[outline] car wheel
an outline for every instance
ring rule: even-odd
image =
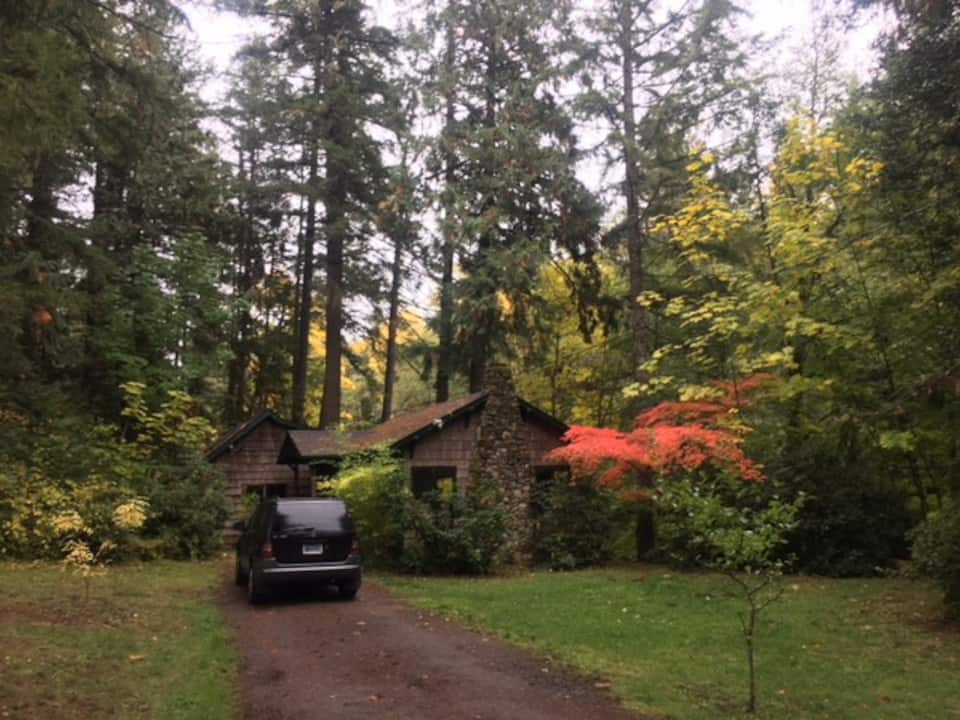
[[[244,586],[247,582],[246,574],[242,572],[242,567],[239,555],[237,555],[235,563],[235,584],[240,587]]]
[[[255,573],[253,572],[251,567],[247,574],[247,595],[248,599],[251,604],[257,604],[264,601],[266,596],[264,591],[260,586],[256,579]]]
[[[341,586],[339,589],[339,594],[342,599],[347,600],[354,600],[356,597],[358,592],[358,588],[354,587],[345,587]]]

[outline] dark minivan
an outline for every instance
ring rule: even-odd
[[[242,532],[236,546],[236,580],[238,585],[246,585],[249,600],[254,603],[264,600],[272,589],[289,584],[336,585],[342,597],[353,600],[361,585],[361,562],[359,544],[353,520],[345,503],[340,499],[288,498],[270,498],[261,502],[250,521],[240,526]]]

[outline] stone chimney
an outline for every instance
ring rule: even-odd
[[[504,364],[492,363],[486,368],[484,384],[488,394],[478,430],[478,438],[470,468],[470,491],[487,503],[499,505],[505,512],[506,536],[504,546],[499,558],[503,562],[526,564],[531,560],[532,526],[530,507],[534,479],[530,461],[530,450],[525,426],[521,416],[519,401],[509,367]]]

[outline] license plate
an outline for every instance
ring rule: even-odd
[[[324,551],[324,544],[304,544],[302,547],[302,555],[322,555]]]

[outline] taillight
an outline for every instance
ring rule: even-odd
[[[271,543],[266,543],[262,546],[261,555],[262,559],[270,559],[274,558],[273,548]]]
[[[353,556],[359,557],[360,553],[360,544],[358,540],[354,539],[351,546],[350,555]]]

